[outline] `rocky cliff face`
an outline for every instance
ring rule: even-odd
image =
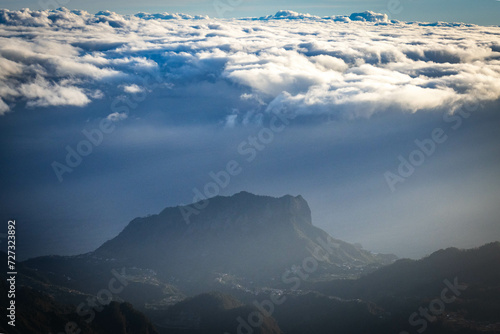
[[[293,265],[302,265],[306,259],[317,266],[314,273],[339,272],[347,267],[380,264],[381,258],[347,243],[334,239],[324,231],[312,225],[310,208],[305,200],[300,196],[284,196],[280,198],[254,195],[246,192],[241,192],[230,197],[216,197],[204,202],[195,203],[187,207],[177,207],[167,208],[157,215],[135,219],[115,238],[105,243],[94,254],[98,256],[123,260],[135,265],[153,268],[164,275],[194,280],[205,278],[215,273],[226,273],[253,280],[278,278]],[[186,212],[197,212],[189,216],[189,221],[185,221]]]

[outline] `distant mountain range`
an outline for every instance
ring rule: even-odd
[[[500,243],[496,242],[476,249],[460,250],[453,248],[438,251],[421,260],[396,260],[396,256],[375,254],[331,237],[324,231],[312,225],[310,207],[301,196],[268,197],[242,192],[229,197],[218,197],[186,207],[167,208],[157,215],[135,219],[115,238],[107,242],[93,252],[77,256],[45,256],[18,263],[18,327],[11,333],[60,333],[69,322],[76,324],[84,333],[196,334],[247,333],[274,334],[333,333],[421,333],[500,333]],[[189,224],[184,220],[182,212],[197,206],[198,213],[190,217]],[[0,329],[9,329],[5,319],[1,319]],[[6,283],[1,283],[0,293],[5,293]]]

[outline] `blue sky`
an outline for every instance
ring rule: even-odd
[[[473,23],[483,25],[500,25],[500,2],[496,0],[403,0],[319,1],[295,1],[291,0],[275,1],[249,0],[207,0],[203,1],[193,0],[177,0],[173,1],[147,0],[143,1],[117,0],[107,1],[85,0],[42,0],[38,1],[26,0],[1,0],[0,4],[1,8],[16,9],[26,8],[35,9],[44,9],[58,7],[65,7],[71,9],[82,9],[94,13],[103,10],[109,10],[124,14],[132,14],[143,11],[152,13],[165,12],[176,12],[194,15],[207,15],[211,17],[221,17],[215,7],[222,5],[229,5],[230,10],[224,11],[224,17],[258,17],[268,15],[284,9],[321,16],[344,15],[367,10],[388,14],[394,19],[406,21],[418,21],[433,22],[437,21]]]

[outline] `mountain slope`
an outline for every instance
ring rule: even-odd
[[[112,302],[104,307],[100,312],[95,311],[95,317],[88,323],[85,318],[78,315],[74,306],[60,304],[47,295],[26,287],[18,287],[16,293],[16,301],[17,307],[15,327],[8,325],[7,322],[10,318],[3,316],[0,322],[0,331],[15,334],[60,333],[66,331],[70,328],[70,332],[76,332],[100,334],[114,333],[115,334],[159,334],[147,318],[141,313],[137,311],[128,303],[122,303]],[[0,293],[7,296],[7,287],[3,280],[0,284]]]
[[[149,315],[158,327],[166,333],[202,334],[209,334],[236,333],[247,332],[247,329],[256,334],[278,334],[282,333],[274,318],[263,316],[261,318],[261,323],[257,326],[251,326],[247,323],[250,314],[258,314],[259,310],[255,306],[245,305],[233,297],[229,295],[218,292],[210,292],[201,294],[178,303],[165,311],[149,312]]]
[[[428,333],[482,333],[487,332],[496,333],[500,332],[500,242],[494,242],[474,249],[462,250],[451,248],[440,250],[421,260],[400,260],[356,280],[341,280],[312,284],[307,287],[326,294],[343,298],[359,298],[376,303],[392,314],[391,321],[408,327],[408,317],[418,310],[435,308],[441,301],[444,310],[434,313],[435,319],[429,323]]]
[[[215,273],[227,273],[253,280],[267,280],[280,278],[283,273],[293,265],[301,265],[305,259],[314,256],[318,263],[315,274],[345,274],[354,267],[373,265],[378,266],[391,260],[371,253],[339,240],[333,239],[324,231],[312,225],[310,208],[305,200],[300,196],[294,197],[289,195],[279,198],[264,196],[258,196],[245,192],[241,192],[230,197],[218,197],[186,207],[167,208],[157,215],[135,219],[115,238],[107,242],[95,251],[94,256],[124,260],[135,265],[156,269],[166,277],[174,276],[196,281],[205,280]],[[197,207],[198,214],[191,215],[188,222],[184,220],[182,211],[192,210]]]
[[[452,282],[456,276],[459,281],[472,286],[500,286],[500,242],[495,242],[473,249],[463,250],[452,248],[437,251],[420,260],[414,260],[402,259],[356,280],[341,280],[325,283],[320,283],[316,286],[323,286],[322,291],[344,298],[362,298],[375,301],[387,295],[403,296],[432,297],[436,290],[443,287],[445,278]]]

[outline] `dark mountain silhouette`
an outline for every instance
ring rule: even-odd
[[[81,297],[65,291],[62,287],[92,295],[108,284],[114,270],[126,270],[130,284],[119,296],[139,307],[164,308],[189,295],[215,290],[235,293],[234,288],[245,294],[257,287],[277,286],[282,285],[282,276],[293,266],[301,266],[306,259],[317,258],[317,268],[308,274],[311,279],[329,280],[340,277],[356,277],[364,272],[371,271],[394,260],[396,256],[374,254],[348,243],[332,238],[324,231],[312,225],[310,207],[301,196],[287,196],[275,198],[242,192],[230,197],[218,197],[210,199],[208,205],[190,218],[189,225],[184,219],[181,211],[187,207],[167,208],[157,215],[134,219],[117,237],[107,242],[94,252],[76,256],[46,256],[23,261],[26,284],[52,290],[51,294],[66,302],[71,302]]]
[[[156,326],[159,333],[179,334],[218,333],[236,333],[240,332],[297,334],[311,332],[318,334],[328,334],[334,332],[359,334],[366,333],[379,334],[407,332],[416,334],[419,327],[413,327],[409,322],[410,315],[418,312],[420,308],[429,309],[432,301],[442,298],[442,289],[448,286],[442,282],[447,279],[451,285],[455,284],[455,276],[461,288],[460,294],[430,321],[426,324],[425,333],[438,334],[458,333],[471,334],[500,332],[500,248],[500,243],[496,242],[476,249],[460,250],[452,248],[438,251],[421,260],[401,260],[355,280],[335,280],[327,282],[304,281],[299,291],[281,290],[282,303],[273,305],[271,317],[262,317],[263,321],[258,327],[239,327],[243,323],[248,326],[248,315],[263,311],[255,306],[255,301],[261,302],[269,298],[267,291],[255,295],[250,293],[241,301],[225,293],[216,292],[206,293],[186,299],[164,309],[147,309],[143,310]],[[74,312],[74,306],[62,306],[46,295],[21,287],[18,300],[23,309],[19,322],[22,333],[30,333],[31,328],[53,328],[73,320],[89,333],[127,333],[128,322],[134,323],[137,329],[129,333],[153,333],[148,320],[129,305],[113,302],[103,310],[88,327]],[[32,270],[25,266],[21,269],[28,274]],[[4,282],[0,293],[6,293]]]
[[[166,311],[153,312],[149,312],[150,317],[154,321],[156,325],[166,333],[174,333],[194,334],[198,333],[209,334],[238,333],[238,328],[244,332],[243,327],[246,327],[256,334],[278,334],[282,333],[273,317],[262,317],[262,323],[255,327],[248,324],[247,320],[250,314],[258,314],[259,310],[254,306],[246,305],[229,295],[218,292],[210,292],[201,294],[178,303],[170,308]]]
[[[78,315],[74,306],[70,305],[64,305],[57,302],[51,297],[45,294],[26,287],[20,287],[16,289],[16,302],[17,306],[15,326],[11,326],[7,324],[8,317],[3,316],[0,322],[0,331],[11,334],[29,334],[75,332],[85,333],[104,334],[112,333],[117,334],[159,334],[149,320],[141,313],[135,310],[131,304],[112,302],[107,305],[99,312],[95,312],[95,317],[91,322],[87,322],[84,318]],[[7,287],[3,279],[0,285],[0,292],[2,296],[7,295]]]
[[[361,298],[378,302],[389,296],[414,296],[420,298],[431,297],[444,286],[443,279],[452,281],[456,276],[460,282],[467,283],[468,287],[481,286],[500,287],[500,242],[494,242],[475,249],[462,250],[455,248],[450,248],[437,251],[420,260],[401,259],[392,264],[364,276],[356,280],[336,280],[331,282],[319,283],[313,288],[344,298]]]
[[[428,308],[431,301],[447,298],[453,299],[452,303],[444,303],[445,309],[430,325],[426,332],[437,333],[476,333],[483,332],[496,333],[500,332],[500,242],[494,242],[478,248],[463,250],[452,248],[437,251],[427,257],[420,260],[413,260],[403,259],[356,280],[336,280],[329,282],[312,283],[308,288],[330,295],[346,298],[358,298],[375,303],[391,314],[391,324],[399,323],[403,326],[408,327],[408,317],[413,313],[421,308]],[[454,294],[452,286],[459,292]],[[443,297],[442,292],[447,289]]]
[[[394,256],[373,254],[358,247],[331,237],[324,231],[312,225],[310,208],[301,196],[267,197],[242,192],[230,197],[218,197],[186,207],[167,208],[157,215],[134,219],[117,237],[107,242],[94,252],[76,256],[49,256],[32,259],[17,264],[19,293],[19,327],[27,333],[36,328],[55,331],[69,321],[74,321],[87,333],[162,333],[177,334],[246,333],[275,334],[328,333],[379,334],[407,332],[415,333],[424,328],[422,321],[418,328],[409,320],[413,315],[437,305],[442,298],[455,297],[425,322],[425,332],[430,334],[457,333],[499,333],[500,326],[500,242],[492,243],[475,249],[463,250],[452,248],[438,251],[419,261],[405,259],[394,261]],[[89,298],[94,298],[104,289],[114,290],[122,285],[89,325],[75,311],[77,306]],[[271,298],[271,294],[278,294],[283,302],[273,305],[271,314],[262,317],[259,325],[250,325],[250,316],[263,313],[258,303]],[[182,212],[197,207],[198,212],[185,221]],[[306,261],[312,265],[305,276],[298,274]],[[1,284],[0,293],[5,293],[5,283]],[[5,318],[0,325],[5,327]]]
[[[118,236],[104,244],[94,252],[95,256],[126,261],[127,263],[157,270],[164,277],[178,277],[193,281],[202,281],[212,277],[213,273],[226,273],[252,280],[262,280],[279,279],[285,270],[294,265],[299,265],[308,257],[315,256],[319,262],[315,275],[330,274],[345,275],[352,274],[353,270],[371,265],[377,267],[395,260],[394,256],[376,255],[347,243],[333,238],[324,231],[312,225],[310,208],[305,200],[300,196],[294,197],[289,195],[279,198],[255,195],[245,192],[241,192],[230,197],[218,197],[186,207],[167,208],[157,215],[134,219]],[[181,211],[186,212],[196,209],[198,214],[192,214],[186,222]]]
[[[384,310],[373,303],[369,303],[361,300],[344,300],[314,292],[306,292],[299,294],[285,294],[286,300],[284,303],[276,307],[273,315],[278,322],[278,324],[283,331],[288,334],[314,333],[319,334],[323,333],[327,334],[334,333],[376,333],[377,330],[384,328],[383,325],[387,320],[388,316]]]

